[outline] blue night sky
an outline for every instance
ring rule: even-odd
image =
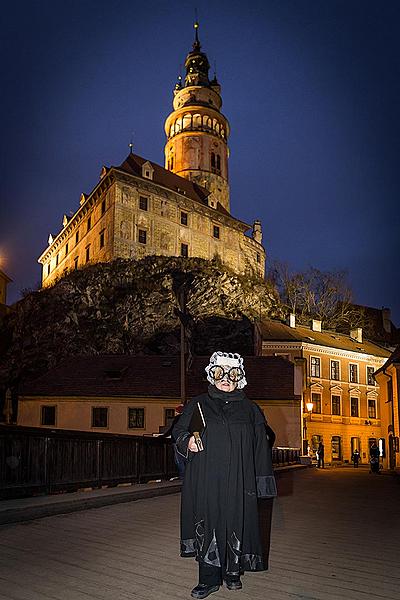
[[[63,214],[78,209],[80,192],[90,192],[97,182],[102,165],[120,164],[126,156],[133,131],[135,152],[163,166],[164,120],[172,108],[172,92],[179,69],[193,41],[194,5],[198,10],[202,46],[213,66],[215,60],[224,102],[223,111],[231,123],[230,158],[231,207],[233,215],[249,223],[260,217],[268,259],[286,261],[294,271],[313,266],[323,270],[347,270],[356,303],[391,308],[394,322],[400,326],[400,301],[396,281],[400,230],[398,200],[400,195],[399,166],[400,127],[399,123],[400,59],[399,47],[400,3],[396,1],[342,0],[265,0],[261,2],[216,1],[168,2],[124,0],[19,1],[3,7],[1,134],[0,243],[1,268],[15,281],[9,288],[9,302],[18,299],[22,288],[34,286],[41,278],[37,258],[46,246],[48,235],[60,231]]]

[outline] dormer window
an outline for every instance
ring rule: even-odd
[[[142,176],[145,178],[152,180],[153,178],[154,169],[152,165],[149,161],[146,161],[142,166]]]

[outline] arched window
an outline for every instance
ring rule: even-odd
[[[183,122],[182,126],[183,130],[191,129],[192,121],[192,115],[190,114],[186,114],[183,118]]]

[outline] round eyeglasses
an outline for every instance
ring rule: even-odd
[[[220,381],[226,378],[232,382],[238,382],[244,378],[244,372],[241,368],[235,367],[224,367],[219,365],[215,365],[210,368],[209,373],[212,378],[216,381]]]

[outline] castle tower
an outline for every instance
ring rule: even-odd
[[[221,88],[215,76],[210,82],[209,73],[210,66],[206,54],[202,52],[198,36],[198,23],[195,23],[195,38],[192,51],[187,55],[185,63],[186,74],[184,84],[180,81],[175,85],[173,104],[174,111],[166,118],[165,129],[168,140],[165,146],[165,168],[210,190],[209,202],[210,206],[216,208],[218,201],[229,213],[230,209],[228,174],[228,149],[229,123],[220,110],[222,105]]]

